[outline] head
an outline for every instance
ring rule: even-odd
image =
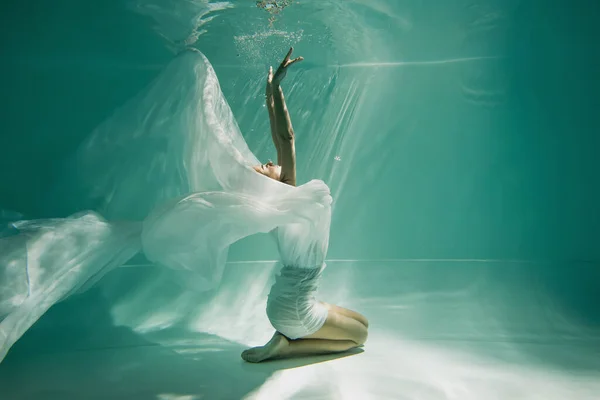
[[[279,165],[275,165],[270,159],[266,164],[259,165],[253,167],[255,171],[270,178],[275,180],[280,181],[281,177],[281,168]]]

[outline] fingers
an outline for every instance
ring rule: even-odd
[[[298,57],[292,60],[290,58],[293,52],[293,47],[291,47],[286,56],[278,68],[274,75],[273,74],[272,66],[269,70],[269,82],[274,81],[279,82],[285,77],[286,73],[287,67],[297,62],[304,60],[304,57]]]
[[[293,52],[293,47],[290,47],[290,49],[287,54],[285,58],[284,59],[283,63],[287,63],[289,60]]]
[[[283,63],[283,67],[286,68],[291,65],[295,63],[303,60],[305,58],[301,57],[297,57],[297,58],[292,60],[288,60],[284,65]]]

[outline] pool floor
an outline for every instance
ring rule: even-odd
[[[565,295],[568,282],[555,288],[551,282],[558,273],[548,273],[552,266],[515,262],[460,260],[392,260],[384,261],[331,261],[325,271],[321,294],[324,300],[361,311],[370,319],[370,336],[364,348],[342,354],[247,364],[239,356],[247,346],[261,344],[273,334],[263,310],[276,267],[271,261],[228,264],[223,283],[215,295],[183,292],[165,279],[160,270],[144,266],[122,267],[110,273],[94,288],[55,306],[18,341],[0,366],[0,399],[146,399],[169,400],[216,399],[504,399],[596,399],[600,389],[600,339],[593,325],[571,311],[588,293]],[[596,266],[570,266],[582,270]]]

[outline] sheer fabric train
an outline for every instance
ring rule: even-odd
[[[14,234],[0,238],[0,362],[10,348],[36,320],[54,304],[91,286],[110,270],[123,264],[140,251],[152,262],[168,269],[176,280],[187,283],[192,290],[209,290],[219,284],[231,244],[247,236],[276,230],[279,240],[282,259],[298,265],[314,266],[322,263],[327,252],[332,199],[327,185],[316,179],[298,187],[291,187],[258,174],[250,167],[260,163],[249,149],[222,94],[215,72],[203,53],[189,50],[175,58],[146,90],[119,110],[93,132],[74,157],[68,170],[76,172],[64,179],[72,194],[74,207],[94,210],[75,214],[67,218],[13,222]]]

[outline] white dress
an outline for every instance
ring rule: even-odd
[[[325,306],[316,300],[315,293],[317,291],[322,271],[326,267],[324,262],[328,247],[330,219],[331,219],[330,207],[325,207],[318,221],[303,222],[285,225],[278,228],[276,234],[282,267],[269,294],[267,305],[267,314],[271,323],[276,330],[291,339],[298,339],[314,333],[320,329],[326,321],[328,312]]]
[[[112,269],[121,265],[140,251],[152,262],[170,271],[172,277],[193,290],[209,290],[219,284],[231,244],[247,236],[277,229],[282,262],[289,267],[304,268],[301,272],[320,271],[327,251],[331,208],[330,190],[322,181],[314,180],[298,187],[289,186],[258,174],[251,167],[260,163],[249,149],[222,94],[216,75],[207,59],[199,51],[188,51],[175,58],[146,90],[119,110],[95,130],[70,162],[64,186],[78,209],[95,209],[61,219],[39,220],[14,223],[13,235],[0,237],[0,363],[11,347],[48,308],[72,294],[87,288]],[[321,322],[323,315],[317,315],[318,324],[310,323],[308,332]]]

